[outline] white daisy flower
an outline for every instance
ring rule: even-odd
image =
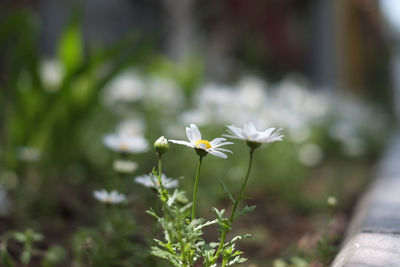
[[[146,139],[144,137],[140,136],[133,136],[118,134],[109,134],[105,136],[104,135],[103,142],[107,147],[116,152],[133,153],[139,153],[144,152],[148,150],[148,143]]]
[[[54,92],[58,90],[63,78],[65,71],[60,61],[59,61],[55,59],[48,59],[41,62],[40,69],[40,75],[44,85],[45,85],[45,90],[49,92]]]
[[[135,182],[140,184],[146,187],[151,187],[155,188],[159,186],[161,186],[160,185],[157,178],[152,174],[148,175],[142,175],[135,178],[134,179]],[[168,178],[165,174],[161,174],[161,183],[164,187],[165,188],[169,189],[170,188],[177,188],[179,184],[180,183],[176,180],[171,178]]]
[[[126,201],[127,200],[125,195],[123,194],[118,193],[116,190],[112,190],[111,192],[107,192],[107,191],[103,189],[104,190],[98,190],[93,192],[93,194],[94,198],[95,198],[101,202],[107,204],[118,204]]]
[[[282,141],[283,135],[279,132],[283,129],[269,128],[264,131],[257,131],[253,122],[245,123],[243,128],[239,128],[234,126],[227,126],[229,135],[224,135],[224,136],[236,139],[241,139],[247,141],[247,143],[253,150],[259,146],[264,143],[270,143],[278,141]]]
[[[174,143],[188,146],[194,148],[200,156],[204,156],[209,153],[215,156],[223,158],[227,158],[227,155],[221,152],[226,152],[233,153],[229,150],[221,148],[221,146],[232,144],[232,142],[225,142],[227,138],[216,138],[210,141],[203,139],[199,130],[195,124],[190,124],[190,127],[186,127],[186,132],[189,142],[180,140],[168,140],[173,143]]]

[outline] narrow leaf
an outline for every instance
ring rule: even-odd
[[[235,201],[233,197],[230,192],[229,192],[227,188],[219,178],[218,181],[221,186],[225,192],[226,192],[230,199],[233,204]]]

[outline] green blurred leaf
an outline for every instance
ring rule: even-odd
[[[61,38],[58,47],[58,56],[60,60],[63,64],[68,74],[76,70],[83,60],[83,41],[81,27],[80,23],[75,19],[66,29]]]
[[[14,232],[14,238],[19,242],[24,243],[26,241],[26,237],[24,233],[20,232],[16,232],[15,234]]]
[[[24,250],[21,255],[21,262],[26,265],[27,264],[30,262],[31,258],[31,252],[27,250]]]
[[[14,261],[12,259],[5,249],[1,249],[0,253],[1,261],[4,266],[5,267],[14,267],[15,265]]]
[[[67,255],[67,254],[64,248],[60,246],[56,245],[54,245],[47,250],[43,261],[42,262],[42,266],[45,267],[49,267],[54,266],[54,264],[58,263],[66,259]]]

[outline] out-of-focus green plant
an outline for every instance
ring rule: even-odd
[[[97,104],[101,90],[107,82],[126,66],[140,63],[148,54],[148,43],[126,38],[115,45],[104,50],[85,50],[79,17],[75,16],[67,26],[58,43],[58,57],[52,60],[57,64],[45,69],[41,74],[41,68],[46,61],[42,62],[36,49],[38,29],[35,17],[25,11],[6,18],[0,28],[0,45],[5,55],[5,80],[3,84],[2,96],[5,122],[2,131],[3,156],[9,168],[18,164],[15,154],[16,148],[23,146],[30,146],[41,150],[43,159],[53,163],[63,163],[80,155],[77,135],[82,124]],[[58,76],[57,82],[51,84],[47,82],[49,75]]]
[[[309,266],[309,262],[305,259],[298,257],[293,257],[288,261],[290,262],[287,262],[281,259],[278,259],[273,262],[273,267],[305,267]]]
[[[47,267],[54,266],[62,261],[66,259],[66,251],[62,247],[58,246],[52,246],[45,250],[39,249],[35,247],[35,243],[42,241],[45,237],[43,235],[35,232],[31,229],[27,229],[23,232],[14,231],[6,232],[1,236],[0,241],[0,254],[1,260],[3,265],[7,267],[16,266],[16,261],[10,254],[8,250],[9,242],[13,240],[16,241],[22,245],[22,249],[19,256],[19,260],[25,267],[31,262],[34,257],[38,257],[42,258],[42,266]]]

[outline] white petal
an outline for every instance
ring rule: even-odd
[[[257,132],[257,131],[253,122],[247,122],[249,123],[245,123],[244,127],[244,131],[247,136],[251,136],[255,133]]]
[[[233,153],[233,152],[227,149],[221,148],[217,148],[214,150],[219,151],[228,152],[229,153]]]
[[[219,137],[221,138],[216,138],[211,141],[210,144],[214,147],[219,144],[223,141],[227,140],[225,139],[227,138],[223,138]]]
[[[232,142],[222,142],[224,143],[220,143],[212,147],[216,148],[227,145],[230,145],[234,143]]]
[[[246,139],[247,138],[243,130],[243,129],[233,126],[227,126],[228,128],[228,132],[234,136],[237,136],[232,138]]]
[[[176,144],[185,145],[190,147],[194,147],[195,146],[191,143],[186,141],[180,140],[168,140],[168,141]]]
[[[242,140],[247,138],[240,137],[235,135],[231,135],[223,134],[222,136],[234,139],[241,139]]]
[[[227,158],[227,155],[221,152],[215,150],[209,149],[211,150],[207,150],[207,152],[215,156],[223,158]]]
[[[195,124],[190,124],[190,126],[192,133],[192,138],[193,138],[191,142],[195,142],[194,143],[202,139],[201,134],[198,128]]]
[[[264,138],[270,136],[272,133],[276,128],[269,128],[265,130],[266,131],[261,132],[261,138]]]
[[[118,138],[114,135],[109,134],[111,135],[106,135],[103,139],[103,143],[109,148],[114,150],[118,145],[117,146],[118,140],[117,140]]]
[[[188,140],[192,143],[193,141],[193,135],[191,129],[192,128],[186,127],[186,132]]]

